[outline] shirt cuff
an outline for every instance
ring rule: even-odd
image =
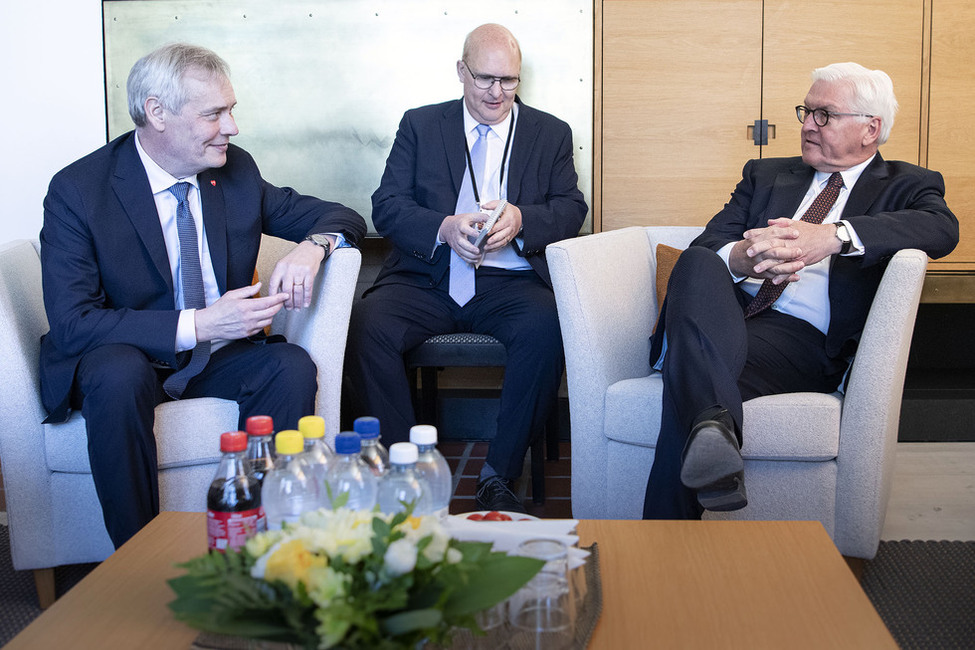
[[[723,260],[726,267],[727,267],[732,278],[735,283],[739,283],[745,280],[747,276],[738,276],[733,273],[730,268],[730,255],[731,251],[736,244],[736,242],[732,242],[725,245],[717,251],[718,256]]]
[[[845,225],[851,237],[851,242],[852,246],[850,252],[843,256],[863,256],[865,253],[865,248],[852,225],[846,220],[840,220],[836,223],[841,223]]]
[[[196,309],[184,309],[179,312],[176,341],[176,352],[178,353],[193,349],[197,343],[195,323],[195,315]]]

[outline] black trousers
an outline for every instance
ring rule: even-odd
[[[156,443],[153,432],[154,406],[170,399],[161,388],[167,372],[158,371],[140,349],[125,344],[112,344],[97,348],[83,356],[78,367],[72,403],[74,409],[80,408],[87,425],[89,459],[97,494],[102,506],[107,529],[116,549],[149,522],[159,511]],[[289,343],[258,343],[244,340],[233,342],[214,352],[204,370],[188,383],[182,398],[216,397],[234,400],[240,405],[239,429],[243,431],[245,420],[252,415],[271,415],[276,429],[295,428],[300,417],[314,413],[318,371],[304,349]],[[219,454],[219,437],[222,431],[213,431],[213,455]]]
[[[825,351],[826,336],[806,321],[770,309],[746,321],[742,311],[752,298],[734,284],[722,259],[711,250],[693,246],[682,253],[670,277],[661,323],[655,336],[666,335],[667,347],[662,369],[664,383],[661,426],[644,502],[644,519],[699,519],[702,513],[695,492],[684,487],[679,478],[682,452],[695,419],[703,411],[714,406],[729,410],[741,442],[742,402],[759,396],[792,392],[835,392],[848,365],[845,360],[830,358]]]
[[[483,267],[476,272],[476,295],[462,308],[447,293],[447,273],[443,285],[429,289],[390,283],[373,288],[353,306],[345,364],[349,400],[354,417],[369,415],[379,418],[383,440],[388,444],[408,440],[409,428],[416,423],[403,355],[433,335],[462,332],[492,335],[506,346],[507,358],[496,433],[486,460],[504,478],[518,478],[533,432],[541,430],[556,395],[564,366],[562,343],[553,291],[532,271],[512,271]]]

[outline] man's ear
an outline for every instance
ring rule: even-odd
[[[168,113],[156,97],[148,97],[144,105],[144,109],[148,125],[156,131],[161,132],[165,130],[165,124]]]
[[[457,69],[458,77],[459,80],[462,84],[464,81],[464,64],[463,60],[458,60],[456,65]]]
[[[874,145],[877,141],[881,132],[882,120],[879,116],[875,116],[867,123],[867,127],[864,133],[863,144],[865,146]]]

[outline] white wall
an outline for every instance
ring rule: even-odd
[[[106,142],[101,4],[99,0],[0,0],[0,85],[3,95],[0,106],[0,193],[3,203],[0,213],[1,242],[22,238],[37,238],[42,222],[42,202],[52,175],[66,165]]]

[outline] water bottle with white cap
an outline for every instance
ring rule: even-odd
[[[377,501],[382,512],[391,515],[404,510],[407,504],[413,503],[413,514],[417,516],[432,514],[430,495],[431,489],[425,479],[419,477],[415,470],[418,454],[417,446],[409,441],[390,445],[390,467],[380,480]]]
[[[430,487],[431,507],[434,514],[443,517],[449,513],[449,507],[452,494],[452,478],[449,466],[443,455],[436,449],[437,439],[437,428],[431,425],[416,425],[410,428],[410,441],[417,446],[418,456],[415,468],[417,475],[426,480]]]

